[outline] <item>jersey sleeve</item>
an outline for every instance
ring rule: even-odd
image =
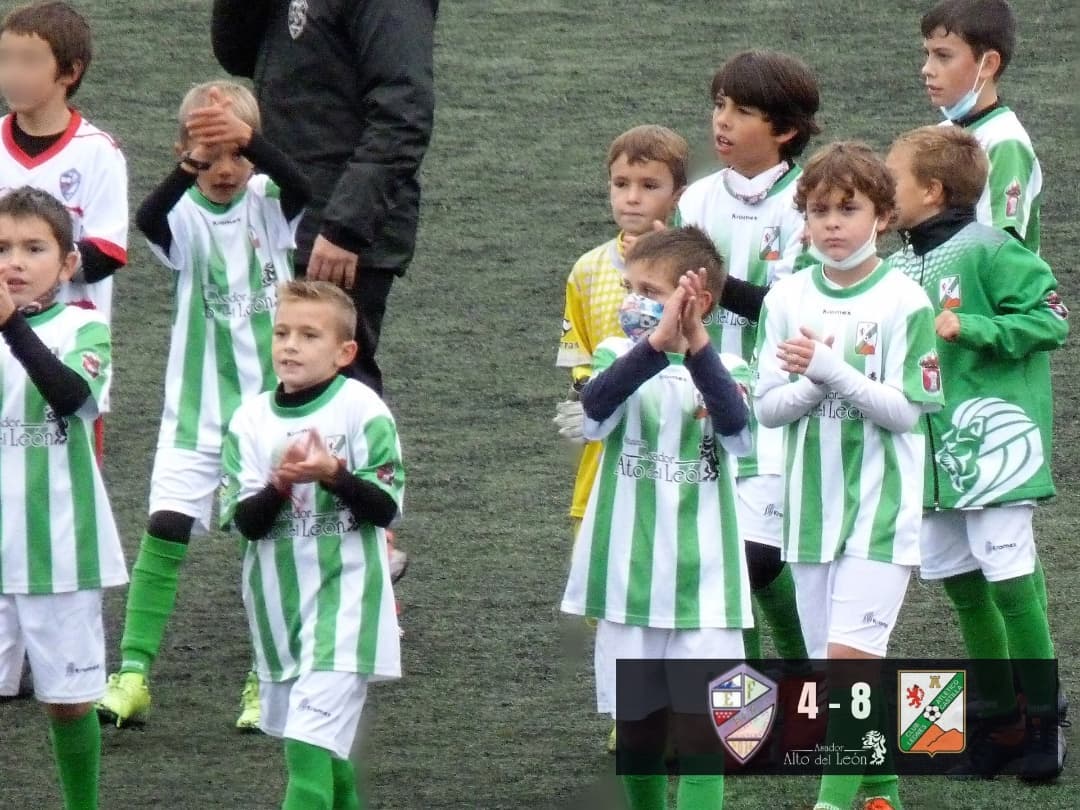
[[[222,481],[219,493],[219,523],[223,528],[232,521],[238,503],[254,495],[266,486],[266,476],[259,470],[250,431],[247,427],[247,421],[244,409],[238,409],[234,414],[224,439],[222,447]]]
[[[885,383],[894,380],[901,381],[901,390],[910,402],[920,405],[924,412],[937,411],[944,403],[942,383],[936,345],[935,316],[929,300],[924,291],[912,282],[907,298],[909,304],[896,315],[903,318],[902,323],[889,330],[883,373]]]
[[[1023,240],[1026,236],[1033,204],[1038,191],[1034,183],[1036,168],[1035,155],[1027,145],[1017,139],[1010,139],[991,146],[987,152],[990,168],[987,184],[993,226],[1000,229],[1013,231]]]
[[[248,190],[257,196],[265,210],[265,219],[270,238],[274,247],[279,250],[289,250],[295,248],[295,238],[296,230],[303,215],[303,209],[291,220],[287,218],[281,204],[281,188],[267,175],[258,174],[249,179]]]
[[[562,335],[556,360],[556,368],[572,368],[580,366],[588,366],[592,360],[592,347],[588,341],[588,325],[583,292],[578,285],[580,261],[570,273],[567,280],[562,328]]]
[[[88,185],[82,213],[81,230],[78,239],[88,241],[104,254],[123,264],[127,263],[127,248],[129,215],[128,206],[128,182],[126,162],[121,150],[110,142],[109,146],[101,150],[95,166],[94,183]]]
[[[760,398],[773,389],[790,382],[790,375],[782,371],[776,357],[779,343],[786,339],[785,328],[785,317],[783,311],[783,289],[775,288],[767,294],[763,303],[751,367],[751,393],[754,398]]]
[[[989,352],[1000,358],[1019,359],[1040,351],[1050,351],[1063,346],[1069,331],[1067,320],[1068,311],[1057,289],[1057,281],[1047,263],[1013,239],[1004,239],[991,261],[985,262],[980,269],[980,283],[994,313],[989,315],[963,311],[963,305],[957,311],[960,322],[959,344],[968,349]]]
[[[392,498],[397,507],[399,516],[402,510],[405,476],[399,439],[393,417],[383,408],[379,413],[364,422],[360,430],[361,435],[354,437],[354,446],[364,446],[366,450],[362,457],[354,459],[355,465],[351,471],[356,477],[377,487]]]
[[[111,373],[111,337],[108,325],[102,320],[96,318],[82,325],[77,329],[72,346],[62,357],[62,362],[81,376],[89,386],[91,395],[79,410],[79,415],[92,420],[102,413],[101,404],[107,390]]]
[[[169,212],[167,216],[168,227],[172,236],[168,251],[163,250],[160,245],[148,239],[146,243],[152,254],[166,267],[175,271],[181,271],[190,266],[190,254],[192,238],[192,232],[184,209],[190,203],[186,194]]]

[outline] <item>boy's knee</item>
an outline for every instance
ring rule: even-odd
[[[165,510],[161,510],[151,514],[148,522],[147,533],[161,540],[184,544],[189,543],[195,518],[181,513]]]
[[[89,702],[85,703],[71,704],[43,704],[46,713],[50,719],[62,722],[72,722],[81,719],[93,710],[93,704]]]

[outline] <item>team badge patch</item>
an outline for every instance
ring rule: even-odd
[[[380,482],[387,486],[392,486],[394,483],[396,472],[394,463],[388,463],[383,465],[382,465],[376,469],[376,476]]]
[[[939,360],[936,352],[930,352],[919,359],[919,365],[922,371],[922,386],[925,392],[933,394],[938,393],[941,388],[941,381]]]
[[[70,201],[73,196],[78,190],[81,183],[81,175],[76,169],[72,168],[62,173],[59,179],[59,185],[61,194],[64,200]]]
[[[1014,178],[1004,191],[1005,201],[1005,215],[1010,218],[1016,217],[1022,195],[1022,187],[1018,179]]]
[[[101,360],[97,354],[90,352],[84,352],[82,355],[82,365],[84,369],[91,377],[95,379],[100,375],[101,365]]]
[[[926,754],[931,757],[940,753],[953,754],[963,752],[966,746],[965,726],[966,714],[966,672],[962,670],[944,671],[902,671],[898,672],[898,729],[900,750],[908,754]]]
[[[769,226],[763,229],[759,253],[759,259],[763,261],[773,261],[781,258],[780,245],[780,226]]]
[[[953,309],[958,308],[961,304],[961,288],[959,276],[953,275],[944,277],[939,280],[939,292],[938,296],[939,304],[943,309]]]
[[[306,24],[308,8],[308,0],[291,0],[288,10],[288,27],[291,38],[295,40],[302,34]]]
[[[1063,320],[1068,319],[1069,311],[1061,297],[1056,291],[1051,291],[1046,297],[1045,302],[1048,308],[1056,315]]]
[[[878,322],[858,322],[856,329],[856,338],[855,353],[859,355],[866,356],[875,355],[878,343],[879,333]]]
[[[336,458],[341,459],[345,458],[346,440],[345,434],[328,435],[324,439],[324,443],[327,449],[328,453]]]
[[[775,721],[778,690],[776,683],[744,663],[739,665],[710,682],[708,688],[710,715],[715,731],[727,751],[741,764],[746,764],[764,745]]]

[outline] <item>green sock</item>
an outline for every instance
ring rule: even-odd
[[[724,777],[720,775],[686,775],[678,778],[676,806],[677,810],[718,810],[723,807],[724,787]]]
[[[334,810],[335,782],[331,753],[325,749],[292,739],[285,739],[285,760],[288,773],[288,782],[282,810]]]
[[[1057,685],[1049,667],[1040,662],[1054,659],[1055,654],[1046,614],[1039,603],[1034,575],[1026,575],[990,584],[990,592],[1003,617],[1008,641],[1008,652],[1027,700],[1028,710],[1030,714],[1048,714],[1056,711]]]
[[[334,795],[333,810],[361,810],[362,806],[359,796],[359,785],[355,770],[350,760],[339,759],[335,757],[331,761]]]
[[[785,660],[803,660],[808,657],[796,604],[794,582],[789,565],[785,564],[780,574],[768,585],[753,593],[754,602],[764,615],[770,629],[778,655]]]
[[[886,799],[895,810],[903,810],[898,791],[899,781],[897,775],[865,775],[862,781],[862,786],[865,798],[869,799],[879,797]]]
[[[980,570],[944,579],[944,590],[955,608],[966,652],[969,658],[979,661],[977,668],[972,674],[976,684],[980,701],[986,705],[985,716],[1005,715],[1015,711],[1016,699],[1005,622],[991,594],[991,587]]]
[[[186,544],[162,540],[149,534],[144,534],[137,559],[133,567],[127,602],[125,628],[121,643],[122,659],[120,672],[136,672],[146,675],[159,650],[166,625],[174,607],[180,568],[188,548]]]
[[[621,778],[629,810],[663,810],[667,809],[668,783],[668,776],[661,774],[655,775],[623,775]]]
[[[73,721],[50,720],[50,735],[58,770],[66,810],[98,810],[98,786],[100,769],[101,737],[100,725],[95,712],[90,711],[82,717]]]
[[[1035,569],[1033,574],[1038,600],[1044,612],[1048,614],[1048,594],[1045,571],[1041,562],[1041,559],[1037,554],[1035,564]]]
[[[754,660],[761,659],[762,655],[761,638],[761,614],[757,600],[756,595],[752,593],[752,599],[751,603],[754,626],[750,628],[743,629],[744,658],[748,660]]]
[[[822,774],[817,803],[848,810],[859,791],[864,776],[864,773]],[[830,747],[826,750],[839,750],[859,748],[861,744],[863,727],[868,722],[855,720],[846,711],[829,711],[826,735],[826,742]],[[844,707],[851,698],[850,677],[844,677],[836,680],[837,670],[830,670],[830,680],[835,683],[828,688],[829,704],[839,704]]]

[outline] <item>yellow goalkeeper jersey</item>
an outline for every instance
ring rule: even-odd
[[[578,380],[590,375],[593,351],[605,338],[623,336],[618,317],[619,307],[626,294],[624,286],[623,236],[621,232],[617,237],[583,254],[576,262],[567,279],[562,335],[556,362],[557,367],[571,368],[572,380]],[[582,518],[598,468],[601,451],[600,442],[588,442],[581,453],[576,475],[570,512],[573,518]]]

